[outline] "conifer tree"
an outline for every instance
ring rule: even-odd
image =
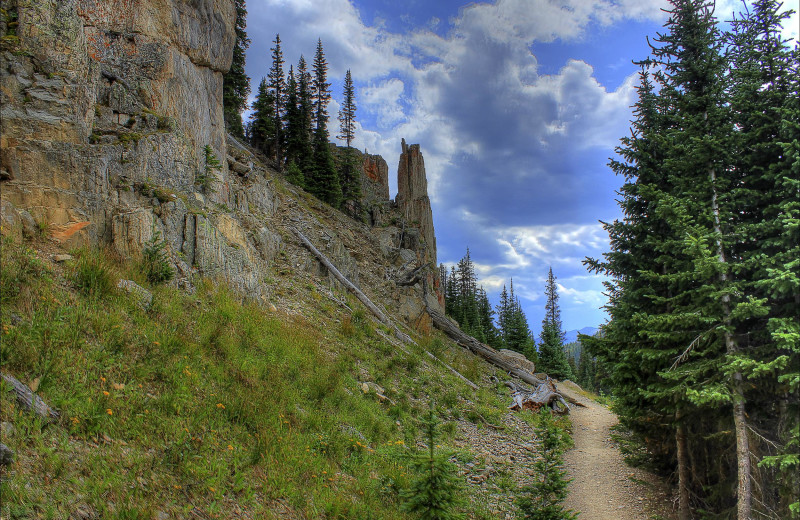
[[[290,176],[288,169],[292,169],[290,182],[300,186],[304,185],[302,181],[304,177],[300,165],[304,159],[303,155],[310,152],[305,145],[308,141],[304,135],[305,131],[303,124],[296,77],[291,65],[287,77],[286,89],[287,93],[284,114],[285,142],[285,153],[287,165],[287,180]]]
[[[276,162],[280,170],[283,165],[283,156],[284,142],[283,122],[286,99],[286,81],[283,69],[284,60],[282,53],[280,35],[276,34],[272,50],[272,64],[268,74],[268,87],[272,101],[273,129],[274,134],[272,137],[271,152],[271,156]]]
[[[416,476],[409,488],[402,491],[401,496],[405,501],[402,505],[402,510],[419,515],[419,519],[430,520],[456,520],[464,517],[455,510],[463,503],[460,493],[463,487],[457,475],[457,468],[451,463],[447,454],[436,453],[435,447],[437,436],[437,427],[439,422],[432,408],[422,422],[423,430],[427,444],[427,452],[420,453],[413,457],[410,466],[411,470],[415,472]]]
[[[314,166],[313,157],[313,148],[312,144],[313,136],[313,127],[312,123],[314,111],[313,107],[312,82],[311,75],[308,71],[306,62],[302,54],[299,60],[296,76],[297,92],[299,119],[299,133],[297,137],[298,149],[298,164],[304,175],[309,176],[312,174]]]
[[[344,140],[348,149],[355,135],[355,114],[356,110],[355,93],[350,70],[348,69],[346,73],[343,89],[343,102],[339,113],[340,133],[337,137]]]
[[[249,126],[250,141],[252,146],[266,154],[274,135],[274,123],[273,110],[274,106],[268,88],[266,78],[262,78],[252,108],[251,120]]]
[[[223,77],[223,108],[226,130],[236,137],[241,139],[245,138],[241,114],[247,106],[247,99],[250,92],[250,79],[245,72],[246,50],[251,42],[246,33],[246,18],[247,14],[245,0],[235,0],[236,14],[235,31],[236,37],[231,68]]]
[[[538,414],[535,429],[536,444],[539,457],[533,464],[535,473],[532,477],[533,481],[522,489],[517,502],[519,506],[522,518],[526,520],[574,520],[579,516],[572,511],[564,509],[563,503],[568,493],[567,488],[570,481],[566,476],[566,472],[563,468],[563,454],[570,441],[568,433],[556,424],[548,407],[542,407]]]
[[[787,511],[791,502],[800,518],[800,399],[795,398],[800,390],[800,293],[800,228],[796,224],[800,218],[798,199],[800,180],[800,101],[798,97],[798,48],[791,49],[781,36],[781,26],[789,18],[789,12],[780,12],[781,4],[775,0],[757,0],[750,9],[733,22],[733,30],[727,36],[730,52],[730,100],[734,123],[739,131],[734,134],[733,168],[738,181],[735,192],[738,223],[736,230],[739,237],[735,253],[741,260],[736,274],[744,283],[746,293],[753,296],[753,313],[739,324],[737,333],[747,337],[747,348],[739,352],[735,362],[748,383],[747,401],[761,402],[748,410],[749,427],[760,433],[753,440],[768,438],[782,447],[779,452],[762,460],[762,466],[779,468],[780,477],[759,471],[756,489],[782,488],[783,499],[760,493],[757,501],[773,510]]]
[[[357,156],[350,147],[355,135],[355,114],[356,110],[355,93],[350,70],[348,69],[346,73],[343,90],[343,102],[339,112],[340,131],[337,137],[346,141],[347,148],[343,155],[341,171],[342,200],[353,218],[359,218],[363,212],[361,205],[361,181]]]
[[[573,379],[574,375],[568,362],[564,347],[564,340],[565,336],[562,327],[558,302],[558,296],[555,276],[550,268],[545,288],[546,303],[545,310],[545,316],[542,323],[541,340],[539,347],[538,358],[541,370],[558,379]]]
[[[318,42],[313,65],[312,86],[313,116],[315,124],[313,138],[313,169],[310,179],[307,179],[308,189],[317,197],[334,207],[338,208],[341,203],[342,190],[335,163],[329,144],[329,136],[327,127],[328,119],[327,105],[330,99],[329,84],[327,80],[327,71],[328,67],[320,38]]]

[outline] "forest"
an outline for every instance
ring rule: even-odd
[[[586,259],[590,270],[607,275],[609,321],[598,336],[584,341],[605,371],[621,422],[640,440],[657,469],[676,476],[680,518],[788,518],[800,513],[798,500],[800,345],[800,101],[798,97],[798,50],[780,37],[782,21],[788,16],[774,0],[758,0],[723,32],[708,1],[674,1],[664,31],[651,40],[651,55],[641,61],[640,84],[631,134],[622,139],[610,167],[625,180],[618,197],[624,218],[605,224],[612,248],[600,259]]]

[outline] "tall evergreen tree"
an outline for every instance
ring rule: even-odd
[[[735,194],[738,221],[735,257],[740,260],[736,276],[743,281],[745,293],[753,296],[753,307],[749,317],[739,323],[737,335],[747,338],[747,347],[738,353],[734,362],[747,381],[747,401],[760,403],[748,409],[749,427],[759,433],[752,440],[769,439],[772,444],[782,446],[778,453],[764,459],[761,465],[778,468],[781,475],[758,470],[755,491],[758,502],[774,510],[787,511],[791,502],[800,517],[800,424],[800,319],[800,226],[796,225],[800,217],[800,144],[800,99],[798,95],[798,47],[792,48],[781,36],[781,26],[789,17],[789,12],[781,12],[781,4],[775,0],[756,0],[751,9],[733,22],[733,30],[728,35],[731,61],[730,74],[730,102],[735,126],[733,171],[738,181]],[[777,493],[758,492],[766,489],[783,490]]]
[[[771,509],[763,472],[754,472],[750,462],[758,459],[750,443],[769,432],[769,408],[779,413],[781,394],[787,409],[796,398],[786,397],[792,378],[788,364],[797,353],[797,327],[786,318],[797,315],[797,276],[790,273],[797,256],[797,227],[787,223],[797,216],[797,144],[797,119],[790,108],[797,99],[790,54],[776,39],[776,10],[774,2],[762,1],[736,28],[728,64],[710,5],[703,1],[675,0],[666,25],[668,31],[656,39],[651,58],[642,65],[656,67],[655,88],[644,71],[632,134],[617,150],[624,160],[610,166],[626,178],[621,204],[625,220],[605,225],[613,245],[604,262],[590,261],[590,266],[611,276],[609,311],[612,319],[599,338],[587,339],[587,344],[610,375],[621,420],[641,436],[664,463],[677,464],[680,518],[690,518],[690,495],[702,496],[706,509],[719,513],[735,508],[738,519],[750,518],[756,508]]]
[[[329,144],[327,105],[330,99],[329,84],[327,80],[327,74],[328,66],[324,54],[321,38],[318,42],[313,65],[312,86],[313,116],[314,120],[313,149],[314,165],[308,188],[314,195],[331,205],[338,208],[341,202],[342,190],[335,163]]]
[[[231,68],[223,77],[223,107],[224,119],[227,131],[236,137],[241,139],[245,138],[241,114],[247,106],[247,99],[250,92],[250,79],[245,72],[246,50],[251,42],[246,33],[246,18],[247,14],[245,0],[235,0],[236,14],[235,31],[236,39],[234,47]]]
[[[355,93],[351,73],[348,68],[345,77],[343,92],[343,102],[339,111],[340,132],[337,137],[346,141],[347,148],[342,156],[340,181],[342,188],[342,196],[343,202],[349,213],[355,218],[360,218],[363,211],[361,204],[361,179],[358,161],[358,157],[349,146],[355,135],[355,114],[356,110]]]
[[[313,142],[313,120],[314,108],[312,89],[312,78],[307,69],[307,64],[302,54],[298,63],[296,76],[297,92],[300,127],[298,138],[298,165],[306,176],[311,176],[314,168],[312,140]]]
[[[276,162],[280,170],[283,166],[283,157],[284,141],[283,122],[286,99],[286,81],[283,69],[284,60],[282,53],[280,35],[276,34],[274,45],[271,49],[272,53],[272,64],[268,74],[268,87],[273,105],[272,109],[274,122],[274,134],[272,137],[273,142],[271,146],[271,156]]]
[[[339,112],[340,132],[337,137],[344,140],[349,148],[355,135],[355,114],[356,110],[355,97],[355,93],[350,70],[348,69],[346,73],[343,89],[343,102]]]
[[[254,101],[252,107],[251,119],[248,132],[250,136],[250,141],[252,146],[266,154],[273,140],[275,132],[274,125],[274,104],[268,89],[266,78],[262,78]]]
[[[558,296],[555,276],[550,268],[545,288],[546,303],[545,310],[545,316],[542,322],[541,340],[539,346],[538,359],[541,370],[558,379],[574,379],[574,375],[570,366],[563,346],[565,337],[562,327],[558,302]]]

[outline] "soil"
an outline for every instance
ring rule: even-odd
[[[579,520],[675,520],[668,486],[659,477],[644,470],[628,466],[611,436],[611,428],[618,423],[617,416],[606,407],[581,395],[577,386],[568,381],[558,384],[559,391],[581,402],[586,408],[573,406],[570,414],[573,425],[574,448],[565,454],[565,468],[572,479],[569,488],[569,496],[565,505],[576,512],[580,512]]]

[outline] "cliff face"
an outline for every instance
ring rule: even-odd
[[[90,221],[73,240],[112,239],[110,223],[117,214],[139,205],[131,187],[141,183],[190,190],[203,161],[202,148],[207,144],[223,159],[226,147],[221,98],[222,72],[229,68],[232,54],[235,13],[232,0],[19,0],[3,7],[16,10],[19,22],[16,43],[5,43],[0,70],[2,110],[2,153],[0,163],[5,179],[3,198],[28,211],[37,222],[55,227]],[[226,185],[227,168],[222,168],[215,200],[227,204],[232,196]]]
[[[396,205],[389,198],[388,167],[381,156],[361,155],[363,206],[370,210],[371,227],[354,222],[287,185],[258,161],[248,149],[225,134],[222,107],[222,75],[230,66],[234,41],[235,8],[232,0],[0,0],[3,8],[17,16],[18,28],[0,22],[0,201],[4,235],[43,234],[68,246],[105,243],[125,257],[137,255],[156,232],[167,242],[170,259],[178,271],[177,283],[191,288],[193,273],[223,279],[248,297],[267,301],[276,289],[266,284],[279,252],[294,259],[290,266],[324,276],[317,262],[301,249],[294,250],[292,227],[302,231],[351,279],[379,301],[391,303],[408,322],[419,324],[424,311],[422,283],[402,287],[395,283],[408,269],[427,263],[435,267],[435,239],[419,145],[403,146],[399,175],[401,188]],[[218,169],[207,168],[205,146],[221,161]],[[437,286],[432,274],[427,276],[429,292]],[[197,183],[204,175],[211,179],[205,187]]]

